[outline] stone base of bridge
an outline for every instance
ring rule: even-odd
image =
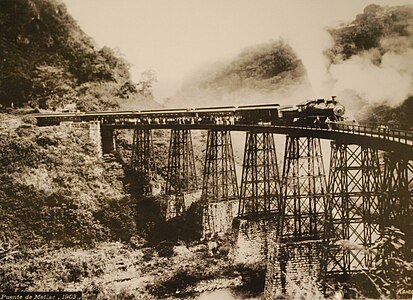
[[[98,157],[102,157],[103,154],[102,149],[102,144],[101,129],[100,122],[98,121],[92,121],[88,123],[89,125],[89,139],[90,141],[94,146],[96,150],[97,154]],[[82,124],[84,123],[79,123]]]
[[[167,221],[180,216],[194,203],[199,201],[201,197],[201,190],[197,190],[195,191],[172,195],[166,195],[166,200],[164,204],[163,214],[163,218]]]
[[[217,202],[210,202],[205,204],[203,210],[203,219],[202,223],[203,231],[202,235],[204,239],[209,239],[214,237],[214,236],[228,233],[231,230],[233,221],[238,212],[239,200],[237,199],[228,200]]]
[[[278,221],[274,214],[268,214],[268,215],[255,218],[254,219],[242,217],[238,217],[233,221],[234,243],[231,255],[234,263],[250,264],[265,263],[267,259],[268,249],[268,241],[275,236]]]
[[[269,249],[267,265],[267,270],[265,282],[264,299],[275,299],[278,297],[284,299],[295,298],[292,296],[302,295],[296,298],[305,298],[315,294],[316,283],[319,282],[321,261],[322,242],[318,240],[305,241],[290,243],[276,243],[275,241],[269,244]],[[310,295],[306,294],[310,291]]]

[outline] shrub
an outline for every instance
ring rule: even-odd
[[[172,257],[174,253],[173,249],[174,245],[174,243],[167,241],[162,241],[157,245],[156,249],[160,257]]]
[[[37,123],[37,119],[35,117],[29,116],[23,116],[22,119],[23,122],[27,124],[36,125]]]
[[[239,272],[242,278],[242,286],[238,289],[245,291],[250,291],[253,295],[257,295],[263,292],[264,290],[265,279],[266,269],[265,265],[257,263],[252,265],[243,265],[241,264],[236,266],[235,269],[238,273]]]
[[[190,286],[192,286],[202,279],[195,274],[193,274],[187,270],[180,270],[165,281],[159,283],[153,286],[149,287],[150,293],[159,299],[174,295],[178,292],[182,296],[189,293],[185,289]]]
[[[134,219],[134,212],[133,210],[134,206],[132,205],[130,197],[124,197],[121,199],[111,199],[101,200],[101,207],[95,214],[96,219],[103,225],[109,229],[111,237],[116,240],[126,241],[130,241],[131,237],[135,236],[137,231],[136,226]]]

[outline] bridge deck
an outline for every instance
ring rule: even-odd
[[[135,128],[150,129],[181,129],[204,130],[250,131],[261,132],[270,132],[278,134],[293,135],[307,137],[314,137],[331,140],[348,144],[357,144],[382,150],[396,152],[405,158],[413,159],[413,131],[392,130],[385,127],[367,126],[352,124],[334,123],[330,123],[330,128],[304,127],[289,125],[270,125],[267,123],[256,125],[238,124],[233,121],[224,125],[224,121],[219,122],[220,118],[212,114],[208,123],[198,122],[197,118],[186,118],[176,117],[173,112],[165,113],[165,120],[161,123],[159,118],[141,118],[140,113],[125,111],[113,112],[75,113],[49,114],[39,114],[34,116],[38,121],[39,126],[58,125],[61,121],[72,122],[80,122],[99,121],[102,127],[117,129],[131,129]]]
[[[279,134],[321,138],[349,144],[357,144],[382,150],[398,152],[404,157],[409,159],[413,159],[413,132],[394,130],[379,130],[376,128],[354,125],[336,125],[334,129],[308,127],[288,126],[258,125],[251,125],[197,124],[102,124],[103,127],[118,129],[131,129],[135,128],[150,129],[180,129],[203,130],[251,131],[256,132],[269,132]]]

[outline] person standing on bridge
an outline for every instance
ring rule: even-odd
[[[332,128],[332,123],[329,117],[327,117],[325,121],[325,125],[326,124],[328,129],[331,130]]]
[[[319,117],[318,115],[314,121],[314,125],[316,128],[320,128],[321,126],[321,122]]]

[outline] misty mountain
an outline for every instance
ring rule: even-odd
[[[273,41],[268,43],[244,49],[238,56],[229,61],[218,63],[208,65],[208,68],[199,70],[193,77],[184,84],[177,96],[170,101],[169,105],[192,103],[209,103],[214,105],[223,104],[232,104],[274,101],[275,95],[284,95],[296,90],[298,86],[304,86],[308,85],[307,76],[303,63],[297,57],[292,48],[283,41]]]
[[[413,6],[404,6],[384,7],[372,4],[368,6],[351,22],[329,30],[334,42],[333,46],[325,52],[330,62],[329,70],[343,92],[340,98],[345,98],[352,107],[354,111],[358,111],[358,120],[365,121],[391,123],[407,130],[413,126],[411,118],[413,89]],[[403,113],[406,108],[410,110]]]
[[[113,50],[107,47],[98,49],[90,37],[85,34],[74,19],[69,14],[64,4],[56,0],[1,0],[0,5],[0,49],[1,57],[0,80],[0,104],[5,107],[19,107],[27,105],[34,107],[55,109],[74,102],[83,110],[108,109],[117,107],[122,100],[132,97],[141,99],[145,98],[138,94],[136,85],[131,81],[128,63]]]
[[[255,47],[251,47],[244,50],[232,61],[218,70],[207,79],[200,83],[202,87],[213,88],[225,87],[230,91],[246,87],[256,89],[275,90],[288,85],[304,81],[306,77],[306,73],[303,64],[296,56],[291,47],[280,41]]]

